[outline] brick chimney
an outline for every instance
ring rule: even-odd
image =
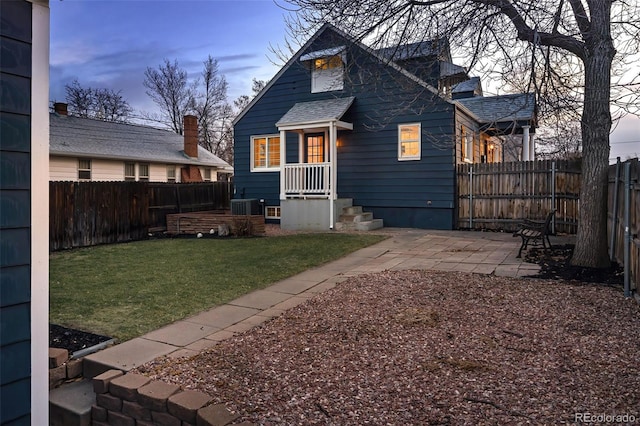
[[[192,115],[185,115],[183,123],[184,131],[184,151],[186,155],[192,158],[198,158],[198,129],[197,118]]]
[[[68,114],[67,103],[56,102],[53,104],[55,113],[61,116],[67,116]]]

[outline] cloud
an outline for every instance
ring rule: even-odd
[[[220,70],[221,74],[227,75],[241,73],[261,68],[259,65],[247,65],[243,66],[239,66],[235,67],[224,68]]]

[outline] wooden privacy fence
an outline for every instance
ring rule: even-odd
[[[166,214],[210,210],[229,210],[232,183],[224,182],[190,183],[186,184],[135,182],[50,182],[50,251],[142,239],[147,237],[149,231],[166,228]]]
[[[625,296],[630,296],[632,291],[637,291],[640,281],[640,187],[640,166],[637,158],[621,163],[619,158],[617,164],[609,167],[608,210],[608,222],[610,259],[624,266],[624,286]]]
[[[553,232],[573,233],[577,231],[581,167],[580,160],[546,160],[542,161],[499,163],[465,164],[457,166],[458,208],[458,229],[488,229],[512,231],[516,229],[517,225],[523,218],[544,220],[547,213],[552,209],[556,209],[556,213],[552,226]]]

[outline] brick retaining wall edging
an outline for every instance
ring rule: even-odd
[[[96,405],[92,406],[91,413],[93,426],[147,426],[154,425],[177,426],[226,426],[238,419],[239,415],[230,413],[223,404],[212,404],[212,398],[208,395],[199,391],[185,390],[176,385],[154,380],[142,375],[132,373],[126,374],[119,370],[110,370],[93,378],[93,388],[96,395]],[[244,422],[237,425],[252,426],[250,422]]]

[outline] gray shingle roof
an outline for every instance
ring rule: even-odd
[[[479,120],[484,123],[517,121],[524,120],[532,120],[535,116],[535,96],[532,92],[527,94],[521,94],[505,95],[489,97],[476,97],[459,99],[455,101],[465,107],[478,117]]]
[[[374,51],[379,55],[388,60],[399,61],[413,58],[417,58],[431,56],[440,56],[447,57],[449,56],[448,51],[449,47],[447,39],[442,39],[438,40],[430,40],[406,44],[377,49]]]
[[[355,99],[355,97],[346,97],[344,98],[337,98],[307,102],[297,103],[276,123],[276,126],[281,126],[308,123],[331,121],[339,120],[344,115]]]
[[[226,162],[205,149],[199,146],[197,159],[188,157],[184,152],[184,137],[168,131],[145,126],[108,122],[71,116],[60,116],[52,112],[50,116],[50,139],[49,150],[51,155],[58,155],[166,163],[173,164],[189,164],[203,166],[214,167],[231,171],[232,167]]]
[[[479,77],[471,77],[470,79],[457,84],[453,87],[451,92],[455,94],[456,93],[471,92],[475,91],[477,87],[481,84]]]

